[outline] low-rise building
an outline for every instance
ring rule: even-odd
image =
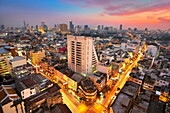
[[[52,106],[53,106],[58,103],[62,103],[62,96],[60,92],[60,88],[56,83],[55,85],[45,90],[30,97],[25,99],[24,101],[25,107],[27,113],[30,113],[41,107],[44,107],[44,105],[49,108]]]
[[[16,56],[14,57],[10,59],[9,58],[9,63],[11,66],[11,68],[13,68],[27,64],[27,62],[25,58],[24,57]]]
[[[13,88],[12,87],[11,85],[1,85],[0,88],[0,105],[2,108],[2,112],[7,113],[25,113],[25,110],[24,105],[20,98]]]
[[[23,65],[19,66],[13,68],[12,71],[12,75],[17,79],[23,78],[32,73],[35,73],[35,70],[32,65],[28,64]]]
[[[83,75],[76,73],[72,75],[74,76],[71,77],[72,80],[69,80],[68,83],[71,89],[75,90],[76,92],[78,87],[79,86],[81,81],[85,78]]]
[[[39,64],[41,59],[45,57],[45,51],[30,51],[30,57],[31,61],[35,66],[35,64]]]
[[[135,99],[137,96],[139,88],[139,85],[135,83],[131,82],[127,82],[120,92],[116,99],[112,105],[112,106],[114,113],[121,113],[119,112],[124,113],[129,113],[129,112],[131,109],[133,105],[133,103]]]
[[[80,97],[83,98],[86,102],[90,103],[96,101],[97,93],[97,89],[93,82],[89,79],[88,78],[83,80],[82,79],[80,86],[79,87],[79,91],[78,89]]]
[[[53,83],[44,77],[40,74],[32,73],[34,74],[28,74],[26,77],[17,79],[16,80],[15,85],[16,83],[16,87],[18,91],[21,95],[22,99],[25,99],[31,96],[36,94],[37,93],[42,91],[48,88],[53,86]]]
[[[91,81],[93,81],[96,86],[98,90],[99,91],[100,91],[105,87],[107,80],[107,75],[105,73],[97,72],[93,74],[89,74],[89,76],[87,77],[89,77]]]

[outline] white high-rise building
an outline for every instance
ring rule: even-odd
[[[68,36],[67,38],[67,42],[68,58],[68,65],[69,69],[70,69],[76,72],[81,73],[87,74],[92,73],[95,71],[96,71],[97,67],[96,69],[97,63],[98,61],[96,52],[93,44],[93,40],[92,37],[76,36]]]

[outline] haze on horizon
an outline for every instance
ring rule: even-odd
[[[160,29],[165,30],[170,28],[170,0],[134,0],[132,1],[122,0],[69,0],[0,0],[0,24],[4,24],[6,26],[19,26],[19,27],[23,26],[24,19],[29,25],[40,25],[41,20],[44,20],[48,26],[54,26],[54,24],[66,23],[67,25],[69,20],[73,20],[74,25],[84,25],[86,24],[92,27],[97,27],[97,25],[101,25],[117,27],[121,24],[123,24],[123,28],[127,29],[127,28],[131,27],[132,28],[136,27],[139,29],[149,28],[150,29]]]

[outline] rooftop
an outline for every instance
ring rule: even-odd
[[[84,90],[89,93],[92,93],[96,91],[96,87],[93,82],[89,79],[83,79],[85,80],[81,81],[81,85]]]
[[[2,105],[8,103],[6,102],[13,101],[19,99],[19,97],[15,91],[12,87],[11,85],[1,85],[0,88],[0,102]]]
[[[54,68],[64,74],[69,77],[71,77],[74,73],[72,70],[68,69],[68,66],[64,65],[59,65],[55,67]]]
[[[118,97],[117,97],[112,106],[114,113],[125,113],[127,109],[130,102],[130,97],[128,95],[121,93],[119,93]]]
[[[12,61],[11,59],[12,62],[15,61],[26,59],[24,57],[16,56],[17,57],[13,57]]]
[[[25,83],[23,84],[27,87],[31,87],[35,85],[36,85],[36,83],[33,79],[29,78],[23,80],[20,82]]]
[[[76,74],[72,74],[74,75],[70,78],[79,83],[83,78],[84,80],[84,76],[80,75],[82,74],[74,73]]]
[[[57,84],[55,85],[54,86],[47,89],[41,92],[26,99],[25,102],[26,105],[30,105],[30,103],[35,103],[45,98],[54,93],[58,93],[56,92],[61,89],[60,88]]]
[[[9,53],[11,52],[3,48],[0,48],[0,54]]]
[[[149,107],[147,112],[150,113],[164,113],[164,109],[165,103],[158,101],[152,100],[154,101],[150,101]]]

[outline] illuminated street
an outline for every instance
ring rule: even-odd
[[[1,17],[0,26],[0,113],[170,113],[170,15],[170,0],[134,0],[136,1],[120,0],[40,0],[1,0],[0,5],[0,13]]]
[[[77,100],[75,96],[67,91],[65,89],[62,84],[59,84],[62,89],[61,92],[63,97],[63,101],[69,108],[72,112],[77,113],[98,113],[102,112],[106,113],[110,112],[109,108],[116,98],[116,96],[123,87],[128,79],[132,69],[136,66],[138,61],[139,61],[142,56],[143,53],[139,52],[135,54],[137,54],[137,58],[134,60],[132,64],[127,66],[126,70],[121,74],[119,79],[112,89],[111,90],[102,101],[98,100],[92,105],[88,105],[88,106],[81,102]],[[57,83],[57,80],[54,78],[50,76],[46,76],[45,74],[41,73],[43,75],[52,81]],[[143,50],[141,51],[145,52],[145,45],[144,45],[140,48],[143,48]],[[119,88],[120,90],[117,89]]]

